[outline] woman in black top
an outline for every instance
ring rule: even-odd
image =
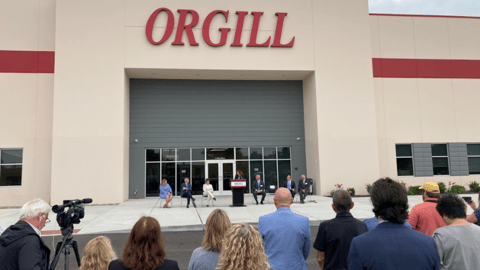
[[[112,261],[107,269],[112,270],[179,270],[177,262],[166,258],[165,241],[161,232],[160,224],[155,218],[143,216],[135,224],[123,248],[121,259]]]
[[[236,174],[235,179],[245,179],[245,178],[242,171],[241,170],[237,170]]]

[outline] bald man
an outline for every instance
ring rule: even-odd
[[[310,250],[310,244],[311,238],[308,218],[294,213],[289,209],[293,201],[290,191],[286,188],[280,188],[275,192],[274,201],[277,211],[273,213],[260,217],[258,228],[264,240],[266,253],[273,269],[277,270],[288,269],[296,269],[307,270],[306,260]]]

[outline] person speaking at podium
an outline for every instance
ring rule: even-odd
[[[236,173],[235,179],[245,179],[243,172],[241,170],[237,170]]]

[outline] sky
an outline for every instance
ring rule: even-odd
[[[405,14],[437,15],[469,16],[476,16],[480,17],[480,0],[369,0],[369,12],[372,13]]]

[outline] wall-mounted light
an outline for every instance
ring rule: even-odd
[[[300,137],[297,137],[297,141],[301,140],[300,139]]]
[[[138,139],[133,140],[136,142],[134,143],[138,143]]]

